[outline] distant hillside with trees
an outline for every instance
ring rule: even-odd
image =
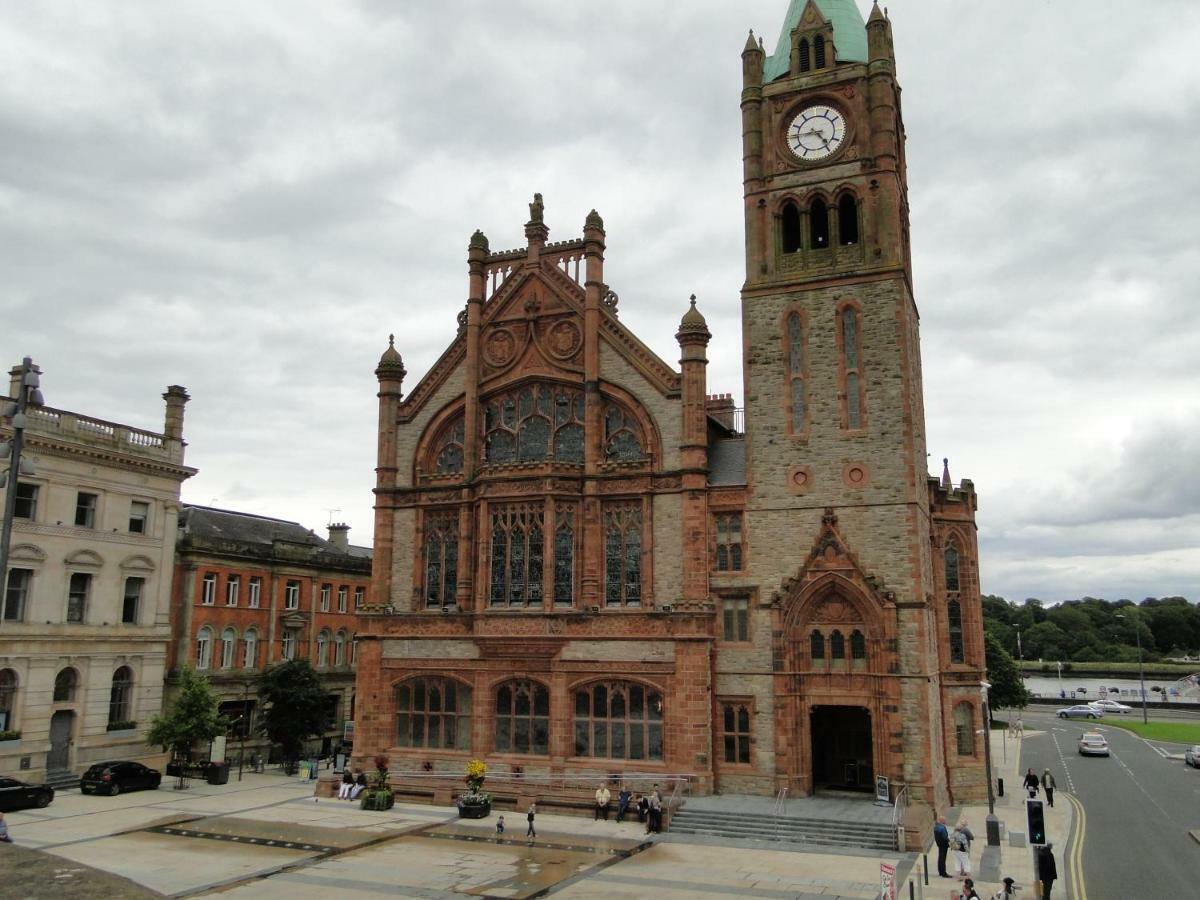
[[[1169,657],[1200,656],[1200,608],[1183,597],[1147,598],[1136,604],[1128,600],[1110,601],[1089,597],[1046,606],[1038,598],[1016,603],[987,594],[983,598],[984,629],[1015,659],[1027,661],[1120,662],[1137,663],[1137,636],[1139,632],[1146,661],[1158,661]]]

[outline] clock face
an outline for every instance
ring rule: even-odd
[[[788,146],[799,159],[806,161],[819,161],[829,157],[839,150],[845,141],[847,132],[846,118],[838,109],[828,105],[813,105],[802,110],[796,115],[788,126],[786,138]]]

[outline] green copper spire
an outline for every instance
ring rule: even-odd
[[[868,50],[865,23],[855,0],[811,0],[833,26],[838,62],[868,62]],[[773,55],[767,59],[764,68],[764,83],[768,83],[788,73],[790,65],[791,32],[797,25],[810,0],[791,0]]]

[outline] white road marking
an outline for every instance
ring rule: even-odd
[[[1075,788],[1066,756],[1065,756],[1059,743],[1057,735],[1052,735],[1053,741],[1066,777],[1068,789],[1075,794]],[[1055,729],[1058,730],[1066,730],[1064,729]]]

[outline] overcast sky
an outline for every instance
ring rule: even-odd
[[[609,0],[595,5],[536,2],[42,2],[0,8],[0,347],[6,368],[28,353],[43,367],[47,404],[161,431],[163,388],[176,382],[189,388],[187,461],[201,471],[183,486],[184,500],[293,519],[322,533],[330,516],[350,523],[352,542],[371,543],[377,405],[373,369],[393,330],[413,387],[451,339],[467,293],[466,244],[480,227],[496,250],[521,245],[532,192],[543,192],[552,241],[578,236],[590,207],[604,215],[608,237],[606,279],[620,295],[622,319],[669,362],[678,359],[673,333],[693,291],[714,333],[709,390],[740,393],[739,289],[743,279],[740,142],[740,53],[751,26],[773,51],[788,0]],[[891,0],[907,134],[916,292],[920,307],[931,471],[948,455],[954,479],[973,478],[979,492],[983,590],[1012,598],[1200,596],[1200,62],[1200,4],[1183,0],[1136,4],[1074,0],[965,3],[960,0]]]

